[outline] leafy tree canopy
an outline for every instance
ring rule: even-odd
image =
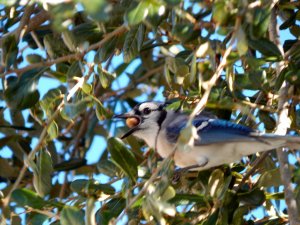
[[[127,111],[141,100],[152,100],[159,97],[162,89],[164,98],[172,101],[171,108],[179,108],[196,113],[205,108],[219,117],[270,132],[298,134],[300,126],[300,93],[299,2],[295,1],[179,0],[93,0],[23,1],[2,1],[0,8],[1,79],[2,83],[0,117],[0,198],[1,224],[63,224],[206,224],[299,224],[300,183],[299,151],[281,151],[249,156],[239,162],[200,172],[184,172],[177,176],[171,157],[163,160],[152,150],[146,149],[141,141],[131,137],[123,141],[117,138],[126,128],[118,127],[111,119],[113,114]],[[105,149],[97,163],[86,164],[87,154],[94,148]],[[46,91],[47,82],[60,84]],[[92,146],[100,142],[103,146]]]

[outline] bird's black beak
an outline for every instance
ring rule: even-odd
[[[139,130],[139,126],[142,120],[140,116],[134,115],[129,113],[125,113],[125,114],[114,115],[113,118],[120,119],[124,119],[126,120],[126,124],[130,129],[129,131],[124,134],[121,138],[122,139],[123,139],[129,136],[135,132],[135,131]]]

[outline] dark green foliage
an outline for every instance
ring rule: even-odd
[[[242,161],[199,172],[195,171],[184,171],[178,174],[171,158],[163,161],[153,149],[148,149],[143,142],[131,136],[123,140],[116,138],[129,129],[112,120],[114,114],[126,112],[140,101],[156,99],[170,101],[169,108],[191,112],[209,89],[209,94],[205,112],[211,112],[221,118],[269,132],[276,131],[282,84],[288,83],[287,100],[291,124],[288,133],[299,135],[300,119],[299,99],[300,93],[300,50],[299,7],[296,1],[239,1],[233,0],[203,1],[163,0],[77,0],[62,2],[58,4],[31,0],[29,5],[19,5],[22,1],[9,1],[0,7],[0,71],[2,87],[0,96],[0,224],[41,224],[45,221],[54,225],[85,224],[185,224],[220,225],[287,224],[287,212],[278,159],[274,151],[257,164],[258,155],[244,157]],[[300,208],[300,180],[299,151],[289,151],[288,156],[296,205]],[[276,43],[272,38],[273,14],[278,22],[280,43]],[[190,138],[193,127],[189,125],[181,137],[182,145]],[[256,209],[264,209],[257,220]],[[90,152],[97,152],[101,157],[92,156]],[[210,80],[217,76],[211,87]]]

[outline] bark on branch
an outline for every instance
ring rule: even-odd
[[[290,225],[299,225],[300,223],[298,211],[296,201],[294,194],[294,190],[291,181],[292,177],[292,173],[289,168],[288,153],[281,148],[276,150],[278,158],[280,170],[281,178],[282,182],[284,186],[285,199],[287,206],[289,218]],[[276,132],[274,133],[281,135],[285,135],[291,123],[288,114],[288,105],[289,107],[288,99],[289,101],[288,95],[289,85],[285,81],[279,91],[278,110],[278,118]],[[271,15],[271,19],[269,27],[269,32],[270,40],[278,46],[284,56],[282,47],[278,38],[277,20],[277,16],[275,7],[272,8]],[[283,62],[278,62],[276,67],[277,78],[285,65]]]

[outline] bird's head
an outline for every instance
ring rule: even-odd
[[[150,147],[154,147],[155,141],[156,136],[159,131],[160,127],[166,116],[167,112],[165,109],[165,104],[156,102],[145,102],[135,106],[130,112],[124,114],[113,116],[116,118],[121,118],[126,120],[126,125],[131,129],[120,138],[126,138],[132,134],[135,136],[145,140]]]

